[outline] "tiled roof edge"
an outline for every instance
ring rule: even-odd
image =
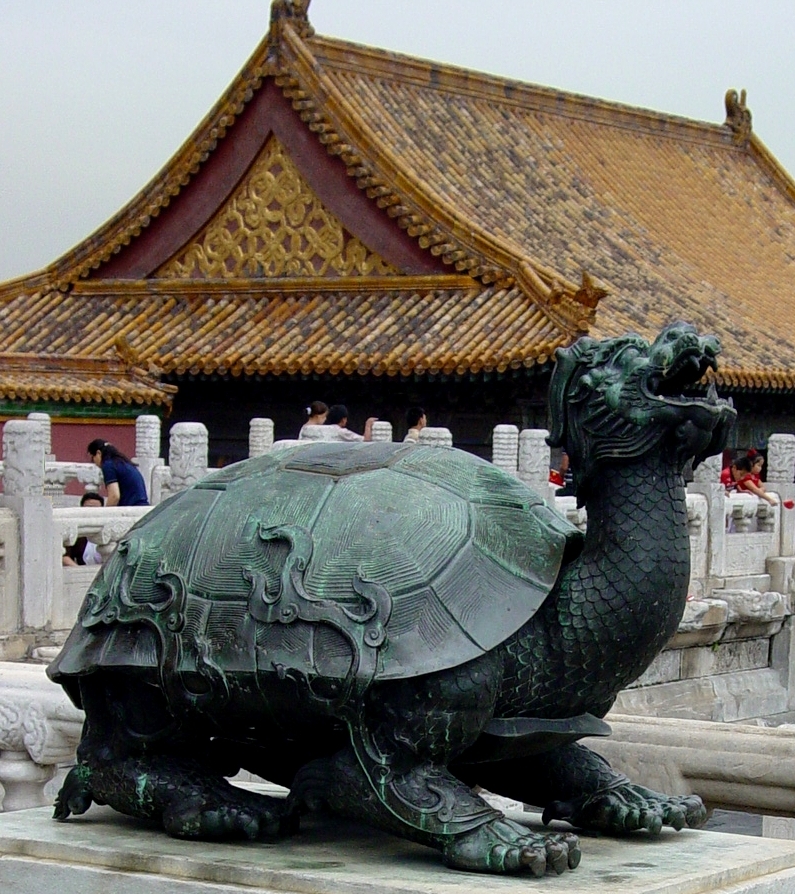
[[[752,132],[749,141],[749,150],[759,163],[769,174],[776,184],[791,200],[795,203],[795,180],[759,138],[756,134]]]
[[[784,369],[762,369],[728,368],[722,367],[716,372],[709,371],[705,377],[705,382],[714,381],[716,385],[736,389],[740,389],[776,391],[795,391],[795,371]]]

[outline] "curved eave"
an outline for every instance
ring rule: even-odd
[[[0,355],[0,399],[12,401],[78,403],[104,405],[148,406],[170,408],[175,390],[172,386],[162,385],[150,375],[141,370],[127,367],[119,361],[101,357],[83,356],[62,356],[5,352]]]
[[[735,391],[769,392],[783,394],[795,391],[795,372],[791,370],[726,368],[721,368],[716,372],[709,372],[705,378],[707,382],[713,381],[717,387]]]
[[[44,269],[0,285],[0,297],[15,290],[30,292],[45,289],[64,289],[121,251],[151,223],[189,183],[231,129],[234,123],[272,68],[267,58],[268,40],[267,34],[240,73],[182,146],[144,188],[128,203],[92,234]]]

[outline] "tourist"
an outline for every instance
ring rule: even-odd
[[[84,536],[78,537],[73,545],[66,547],[62,562],[63,566],[74,566],[97,565],[102,564],[102,558],[95,544]],[[99,493],[87,492],[81,497],[80,506],[90,508],[102,508],[104,504],[104,499]]]
[[[720,482],[724,487],[727,494],[737,491],[737,483],[742,476],[742,473],[738,467],[737,462],[737,458],[733,458],[729,465],[723,468],[720,475]]]
[[[557,496],[567,496],[574,495],[573,473],[570,467],[570,462],[569,457],[566,451],[562,449],[559,468],[550,470],[549,479],[550,484],[557,487],[555,494]]]
[[[307,420],[301,428],[298,435],[299,439],[323,439],[318,435],[319,427],[323,426],[326,420],[329,410],[328,406],[322,401],[314,401],[306,408]]]
[[[418,406],[414,406],[407,409],[406,418],[408,429],[407,433],[403,441],[417,443],[422,429],[427,426],[427,419],[426,414],[423,408]]]
[[[128,457],[119,451],[116,447],[101,439],[94,439],[88,446],[87,450],[93,463],[101,468],[107,493],[106,506],[142,506],[149,505],[144,481],[140,472]]]
[[[749,450],[747,455],[738,459],[736,464],[741,476],[737,482],[737,492],[742,493],[751,493],[764,500],[774,506],[779,504],[773,495],[767,493],[764,485],[761,480],[761,475],[764,464],[764,457],[754,450]]]
[[[368,442],[372,440],[372,427],[378,417],[371,417],[366,420],[363,436],[347,429],[348,411],[346,406],[340,404],[331,406],[328,412],[325,425],[328,430],[328,440],[348,442]]]

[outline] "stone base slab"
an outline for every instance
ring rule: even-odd
[[[665,830],[657,840],[641,835],[621,839],[581,836],[583,859],[578,870],[547,878],[482,876],[445,869],[436,851],[336,820],[310,819],[299,836],[276,843],[207,844],[172,840],[156,829],[94,805],[86,815],[61,823],[53,822],[50,809],[41,808],[0,815],[0,890],[7,894],[55,891],[61,894],[238,894],[252,891],[309,894],[480,894],[484,892],[561,891],[576,894],[676,894],[791,894],[795,889],[795,842],[707,832]],[[537,815],[513,812],[510,817],[540,828]]]
[[[681,680],[625,690],[620,692],[612,709],[617,713],[641,716],[665,717],[726,722],[734,722],[762,716],[774,716],[790,710],[789,696],[779,673],[771,668],[762,668]]]

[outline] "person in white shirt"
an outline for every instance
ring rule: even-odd
[[[426,414],[423,408],[415,405],[407,410],[406,417],[408,428],[407,434],[404,438],[404,442],[410,442],[417,443],[422,429],[427,425],[427,419]]]
[[[334,405],[329,409],[325,424],[329,433],[328,440],[344,442],[368,442],[372,440],[372,426],[378,417],[371,417],[366,420],[363,436],[347,429],[348,413],[347,406],[341,405]]]
[[[307,420],[299,431],[298,439],[303,440],[326,440],[326,433],[324,430],[324,426],[328,413],[329,409],[327,405],[321,401],[314,401],[306,408]]]

